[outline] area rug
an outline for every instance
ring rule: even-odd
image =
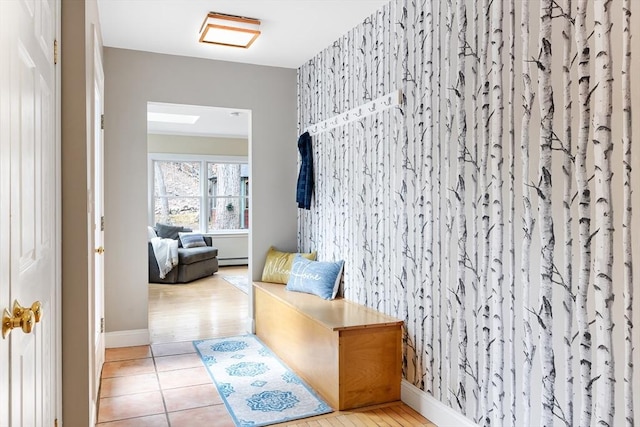
[[[315,416],[332,412],[331,408],[307,385],[276,356],[254,335],[245,335],[227,338],[193,341],[194,345],[217,388],[228,410],[237,426],[262,426]]]
[[[234,286],[246,294],[248,293],[248,279],[247,275],[222,275],[221,277],[226,281]]]

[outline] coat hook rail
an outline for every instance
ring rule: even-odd
[[[315,124],[306,128],[306,131],[313,135],[327,131],[339,126],[347,124],[353,121],[359,120],[369,115],[400,105],[402,101],[402,91],[399,89],[367,103],[349,110],[324,121]]]

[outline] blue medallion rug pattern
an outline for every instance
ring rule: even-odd
[[[194,341],[194,345],[216,386],[225,404],[237,426],[262,426],[329,413],[333,410],[307,385],[276,356],[253,334],[235,337]]]

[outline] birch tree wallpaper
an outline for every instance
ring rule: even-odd
[[[483,426],[634,426],[635,411],[640,409],[639,341],[640,308],[634,298],[633,269],[639,262],[637,204],[632,182],[638,183],[639,148],[633,149],[633,130],[637,136],[640,117],[632,113],[632,103],[640,94],[638,84],[631,81],[631,70],[640,71],[638,44],[640,2],[633,0],[394,0],[298,69],[299,131],[399,89],[403,95],[401,105],[367,115],[358,120],[312,135],[316,189],[310,211],[299,211],[299,246],[302,251],[317,250],[320,260],[345,259],[344,297],[404,320],[403,378],[429,395]]]

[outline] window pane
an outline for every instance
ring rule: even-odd
[[[248,229],[248,210],[246,207],[246,199],[238,197],[217,197],[210,200],[209,231],[233,230],[238,229]]]
[[[199,230],[200,202],[200,198],[170,198],[156,197],[155,202],[154,223],[160,223],[188,227],[195,231]]]
[[[247,164],[223,163],[208,163],[207,167],[209,186],[209,214],[208,219],[209,231],[219,231],[245,229],[249,229],[248,216],[248,173],[249,169]]]
[[[200,194],[200,162],[172,161],[154,161],[155,192],[155,196],[189,196],[198,197]]]
[[[248,164],[220,163],[208,163],[207,165],[209,184],[209,196],[242,196],[244,182],[248,180]]]

